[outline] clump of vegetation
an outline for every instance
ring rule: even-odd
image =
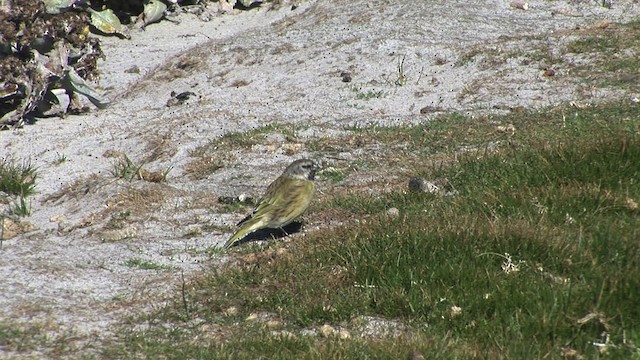
[[[635,21],[628,24],[612,26],[606,33],[590,31],[586,30],[586,35],[567,44],[567,51],[590,58],[588,65],[580,65],[576,67],[575,71],[589,82],[599,87],[616,87],[625,89],[636,90],[640,89],[640,76],[637,70],[640,65],[638,50],[640,46],[640,21]]]
[[[44,2],[37,0],[27,0],[7,5],[0,13],[0,54],[0,74],[4,74],[0,80],[0,129],[10,126],[21,126],[25,121],[37,116],[49,116],[82,111],[82,106],[74,98],[74,94],[83,94],[100,105],[104,103],[84,84],[84,79],[96,78],[97,74],[97,61],[102,55],[98,40],[87,36],[89,31],[89,19],[86,13],[78,11],[69,11],[50,13]]]
[[[2,159],[0,162],[0,191],[13,195],[26,196],[30,195],[34,192],[36,179],[36,170],[27,160],[18,165],[15,161],[8,159]]]
[[[13,202],[10,206],[7,212],[9,215],[28,216],[31,214],[31,207],[27,197],[35,192],[35,185],[37,176],[36,169],[31,166],[30,162],[25,161],[18,165],[14,160],[2,159],[0,162],[0,192],[7,195],[0,195],[5,198],[14,198]]]
[[[326,167],[318,171],[318,177],[328,180],[335,183],[339,182],[343,180],[348,177],[348,173],[347,169],[343,169],[335,167]]]
[[[188,5],[202,1],[172,1],[169,5],[159,0],[118,1],[114,0],[84,0],[70,1],[48,0],[22,0],[4,2],[0,10],[0,94],[0,129],[23,126],[38,117],[59,116],[69,113],[80,113],[88,111],[81,101],[80,94],[100,109],[107,106],[109,101],[89,86],[84,80],[95,80],[98,76],[97,62],[103,55],[98,38],[89,36],[90,31],[103,35],[114,35],[129,39],[129,28],[136,26],[142,28],[163,18],[168,11],[178,11],[181,3]],[[240,0],[237,6],[247,9],[259,0]],[[236,5],[236,1],[224,2],[231,8]]]
[[[170,167],[163,171],[150,171],[144,168],[144,163],[135,163],[124,154],[120,159],[116,161],[112,170],[112,175],[117,178],[121,178],[130,181],[137,180],[135,179],[158,183],[166,182],[167,177],[172,168]]]
[[[170,266],[159,264],[155,262],[138,258],[132,258],[125,261],[124,265],[128,267],[141,269],[142,270],[170,270],[171,268]]]

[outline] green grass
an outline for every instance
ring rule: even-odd
[[[126,180],[130,182],[134,180],[141,180],[158,183],[165,183],[168,175],[172,169],[171,165],[164,170],[156,172],[146,170],[144,167],[144,163],[137,163],[131,160],[128,156],[125,155],[116,161],[111,172],[114,177]]]
[[[56,165],[59,165],[68,161],[69,161],[68,157],[64,154],[58,153],[57,154],[56,158],[53,163]]]
[[[593,57],[588,65],[579,66],[574,70],[580,75],[584,74],[587,82],[592,83],[600,87],[617,87],[627,89],[639,89],[640,77],[637,70],[640,66],[640,20],[622,25],[615,25],[611,28],[600,30],[589,36],[581,37],[567,45],[567,52]]]
[[[0,191],[10,196],[6,197],[16,196],[13,201],[8,201],[10,204],[5,213],[9,215],[22,216],[31,216],[31,205],[27,198],[35,192],[37,173],[36,169],[32,167],[29,161],[24,161],[19,164],[12,160],[3,158],[0,162]],[[0,193],[0,201],[4,195]]]
[[[348,171],[349,170],[335,167],[326,167],[318,171],[317,177],[335,183],[342,181],[348,177]]]
[[[8,213],[9,215],[22,216],[29,216],[32,214],[31,209],[31,203],[23,196],[18,196],[17,198],[9,208]]]
[[[0,162],[0,191],[4,192],[11,195],[23,196],[24,197],[31,195],[35,189],[35,184],[37,176],[36,169],[27,161],[18,164],[14,161],[7,159],[2,159]]]
[[[485,124],[516,123],[515,145],[491,154],[481,150],[459,153],[457,161],[432,171],[434,177],[447,177],[458,195],[445,197],[396,191],[381,196],[343,195],[328,200],[316,211],[338,211],[360,220],[360,224],[313,232],[286,245],[259,251],[249,260],[243,252],[238,264],[209,273],[189,284],[176,302],[151,317],[161,320],[144,332],[125,332],[125,342],[106,351],[109,356],[137,353],[149,357],[170,353],[172,358],[268,358],[297,359],[406,358],[414,349],[431,359],[506,358],[560,358],[573,352],[586,358],[640,358],[640,209],[640,110],[624,104],[610,104],[583,110],[563,108],[491,118]],[[397,321],[405,326],[398,338],[371,335],[361,336],[357,320],[362,315]],[[389,129],[375,129],[373,136],[390,141],[409,138],[414,147],[425,146],[418,134],[424,134],[426,126],[396,128],[395,138]],[[427,128],[428,136],[441,137],[469,121],[453,116]],[[325,323],[347,329],[353,336],[349,340],[303,334],[305,330],[313,332]],[[273,330],[265,322],[245,320],[251,313],[268,313],[280,322]],[[392,206],[400,209],[400,217],[389,218],[384,211]],[[452,139],[466,143],[471,138],[452,135]],[[233,316],[225,313],[230,307],[237,308]],[[441,149],[455,148],[461,142],[455,142]],[[293,336],[276,335],[284,329]],[[476,119],[481,130],[486,121]],[[174,324],[166,331],[166,321]],[[602,348],[593,343],[607,343]]]
[[[250,148],[252,146],[264,143],[267,136],[275,133],[279,133],[289,140],[296,140],[296,131],[301,130],[302,128],[287,124],[282,124],[273,123],[258,127],[252,130],[244,132],[230,132],[217,139],[213,140],[209,143],[196,149],[191,155],[194,156],[203,156],[220,149]]]
[[[397,77],[394,83],[397,86],[405,86],[407,82],[407,77],[405,73],[404,66],[406,56],[403,56],[401,60],[398,60],[397,69]]]
[[[358,100],[364,100],[377,99],[384,98],[387,94],[382,90],[369,89],[367,90],[361,89],[363,88],[359,86],[355,86],[351,88],[354,93],[355,91],[355,99]]]
[[[129,181],[133,181],[134,179],[138,178],[138,174],[141,169],[143,165],[139,165],[134,163],[127,155],[122,158],[114,163],[113,168],[111,172],[114,177],[124,179]]]
[[[274,141],[268,137],[276,134],[275,142],[279,144],[280,140],[277,135],[281,136],[285,143],[298,143],[303,141],[296,136],[298,131],[305,129],[305,126],[290,124],[271,123],[245,132],[231,132],[224,135],[196,148],[190,152],[190,156],[195,159],[186,167],[186,171],[191,178],[200,180],[205,178],[216,171],[226,166],[230,159],[234,158],[234,151],[246,151],[257,145],[273,145]]]
[[[133,258],[125,261],[124,265],[128,267],[141,269],[144,270],[166,270],[171,269],[171,267],[153,262],[153,261],[146,260],[138,258]]]
[[[543,36],[530,34],[506,38],[497,41],[498,46],[488,48],[486,44],[480,44],[463,51],[455,62],[456,67],[466,66],[475,62],[481,70],[495,70],[513,59],[519,59],[523,65],[536,66],[542,69],[550,67],[560,71],[559,78],[571,78],[584,83],[585,88],[596,86],[602,88],[615,88],[638,91],[640,82],[640,76],[637,71],[640,66],[640,21],[636,20],[626,24],[603,22],[590,27],[564,31],[550,37],[548,33]],[[472,94],[478,89],[468,83],[466,92]],[[560,39],[574,39],[562,46]],[[523,41],[528,43],[525,51],[520,45]],[[567,62],[567,58],[576,58],[579,60]],[[557,37],[557,41],[549,41]]]
[[[28,324],[22,323],[14,319],[2,319],[0,322],[0,348],[8,358],[19,358],[21,353],[26,352],[38,352],[40,357],[60,358],[78,349],[69,348],[69,344],[77,335],[69,331],[65,331],[61,333],[52,333],[51,328],[54,324],[50,321],[32,319]],[[28,309],[31,310],[40,311],[43,309]],[[14,352],[13,357],[10,354]]]
[[[567,50],[574,53],[592,53],[596,52],[601,53],[613,51],[619,52],[626,49],[637,48],[640,46],[640,39],[636,36],[640,30],[640,21],[635,21],[627,24],[614,25],[606,29],[597,31],[591,36],[585,36],[573,41],[567,45]]]

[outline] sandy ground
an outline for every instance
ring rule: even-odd
[[[249,11],[215,14],[209,22],[189,13],[177,16],[178,23],[164,21],[132,34],[132,39],[101,38],[106,58],[100,65],[102,76],[98,88],[114,101],[109,108],[84,115],[44,119],[21,129],[0,132],[1,156],[29,160],[38,170],[37,194],[31,198],[33,215],[25,219],[36,229],[3,242],[0,252],[0,322],[15,328],[35,326],[45,330],[51,343],[62,336],[86,353],[99,348],[99,340],[109,339],[127,316],[141,314],[175,295],[181,278],[216,266],[225,260],[223,255],[207,255],[206,250],[220,245],[231,235],[226,229],[241,218],[242,214],[218,213],[217,196],[257,195],[293,159],[308,156],[322,160],[331,154],[311,153],[303,146],[292,151],[283,135],[274,134],[266,143],[245,151],[211,155],[223,159],[224,167],[199,180],[188,175],[194,149],[229,132],[241,132],[272,123],[297,129],[299,137],[315,139],[331,136],[348,126],[422,123],[439,111],[466,113],[503,112],[516,107],[535,108],[572,101],[585,103],[638,95],[584,87],[567,64],[581,64],[588,60],[562,50],[576,28],[597,27],[603,20],[624,23],[640,16],[638,1],[613,1],[612,9],[603,8],[600,1],[530,1],[528,10],[515,9],[509,1],[357,1],[339,2],[318,0],[263,6]],[[114,162],[124,154],[155,172],[172,167],[166,183],[121,180],[113,177]],[[544,76],[545,61],[522,61],[539,48],[563,62],[554,65],[555,77]],[[40,346],[18,352],[0,348],[0,352],[13,357],[50,356],[50,349]],[[195,93],[186,102],[167,108],[171,91]],[[133,260],[148,261],[165,267],[158,270],[144,270],[132,265]],[[397,86],[399,64],[404,58],[405,85]],[[342,82],[341,72],[350,72],[352,82]],[[331,192],[330,183],[319,183],[322,191]],[[356,162],[357,152],[340,155]]]

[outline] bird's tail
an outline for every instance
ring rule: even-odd
[[[225,243],[224,247],[225,251],[232,247],[235,243],[243,238],[252,232],[259,228],[259,223],[251,219],[244,222],[238,231]]]

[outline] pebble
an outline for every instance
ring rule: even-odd
[[[438,194],[440,191],[440,187],[433,183],[434,182],[427,181],[422,178],[418,177],[412,177],[409,182],[409,190],[413,192],[424,192],[434,194]]]
[[[336,330],[330,325],[326,324],[322,326],[321,326],[319,330],[319,332],[321,336],[326,338],[332,336],[336,333]]]
[[[399,209],[392,207],[386,211],[387,215],[392,218],[397,218],[400,214]]]

